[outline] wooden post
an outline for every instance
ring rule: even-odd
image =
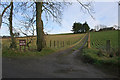
[[[110,40],[107,40],[106,43],[106,50],[109,54],[110,50]]]
[[[56,46],[55,41],[54,39],[54,48]]]
[[[59,49],[59,41],[57,41],[57,46]]]
[[[88,48],[90,48],[90,31],[88,34]]]
[[[63,48],[64,46],[64,40],[63,42]]]
[[[51,39],[50,41],[50,49],[51,47]]]
[[[61,44],[61,48],[62,46],[62,40],[60,44]]]

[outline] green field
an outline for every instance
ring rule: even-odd
[[[118,49],[118,31],[103,31],[101,32],[92,32],[90,33],[91,47],[93,48],[105,50],[106,48],[106,41],[109,40],[110,40],[111,48],[111,50],[117,51]]]
[[[114,31],[116,30],[112,31],[107,31],[95,32],[91,32],[90,34],[91,48],[89,49],[87,48],[83,49],[83,53],[81,54],[83,59],[84,60],[91,63],[96,64],[101,64],[110,65],[117,66],[118,64],[120,65],[119,59],[120,60],[118,49],[118,31]],[[110,52],[107,52],[106,49],[106,41],[109,40],[110,40]]]
[[[77,43],[86,35],[84,34],[66,34],[68,35],[63,34],[61,35],[46,35],[45,38],[46,42],[46,46],[41,52],[37,52],[36,49],[36,37],[33,37],[32,43],[30,45],[30,50],[27,49],[27,47],[26,47],[26,51],[24,52],[25,51],[20,51],[19,48],[19,41],[20,39],[24,39],[29,41],[30,37],[29,38],[27,37],[20,38],[16,38],[17,45],[17,49],[15,50],[13,50],[9,49],[10,42],[11,42],[10,38],[3,38],[2,41],[2,46],[3,56],[29,56],[33,55],[31,56],[39,55],[41,56],[49,54],[57,51],[66,49],[71,47],[77,45]],[[51,47],[50,44],[50,40],[51,42]],[[55,45],[54,43],[55,41]],[[64,41],[64,45],[63,43]]]

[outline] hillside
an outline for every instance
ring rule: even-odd
[[[17,49],[15,50],[11,50],[9,47],[11,41],[10,38],[3,38],[2,40],[2,44],[3,56],[16,56],[23,55],[21,56],[27,55],[27,56],[31,55],[29,56],[33,55],[31,56],[35,55],[33,56],[38,55],[44,55],[52,53],[58,51],[66,49],[72,47],[70,46],[74,46],[77,45],[77,41],[78,42],[86,35],[84,34],[68,34],[70,35],[66,34],[67,35],[63,34],[65,35],[61,34],[63,35],[46,35],[45,38],[46,44],[42,51],[41,52],[37,52],[36,49],[36,37],[28,37],[20,38],[16,38],[17,45]],[[31,39],[31,43],[29,45],[29,49],[26,45],[26,50],[27,51],[23,52],[24,51],[24,47],[22,47],[22,51],[20,51],[19,40],[26,40],[28,43]]]
[[[101,49],[105,49],[106,47],[106,41],[109,40],[110,40],[111,48],[111,49],[116,51],[118,48],[118,31],[102,31],[100,32],[92,32],[90,33],[91,37],[90,36],[91,42],[91,47],[94,48]]]

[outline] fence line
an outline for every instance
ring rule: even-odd
[[[76,40],[78,41],[74,40],[73,43],[71,40],[63,41],[65,40],[61,41],[62,40],[58,41],[60,40],[50,40],[49,42],[49,46],[47,47],[54,48],[60,48],[70,46],[75,44],[79,44],[77,43],[79,42],[87,35],[85,34],[82,39],[81,37],[80,40]]]

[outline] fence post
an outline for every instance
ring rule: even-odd
[[[90,31],[88,34],[88,48],[90,48]]]
[[[63,48],[64,46],[64,40],[63,42]]]
[[[57,46],[59,49],[59,41],[57,41]]]
[[[68,46],[68,41],[66,41],[67,43]]]
[[[62,41],[60,43],[62,48]]]
[[[50,49],[51,47],[51,39],[50,41]]]
[[[55,41],[54,39],[54,48],[56,46]]]
[[[107,40],[106,43],[106,50],[109,54],[110,50],[110,40]]]

